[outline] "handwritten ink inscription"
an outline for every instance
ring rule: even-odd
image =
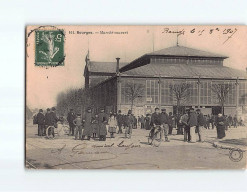
[[[189,30],[181,29],[182,30],[177,30],[169,28],[164,28],[162,32],[164,34],[177,34],[175,35],[179,36],[187,34],[193,34],[197,36],[199,36],[215,34],[217,33],[219,35],[225,36],[226,38],[223,43],[223,44],[227,42],[229,39],[233,38],[233,35],[239,30],[236,28],[224,28],[217,27],[213,28],[204,28],[206,29],[200,28],[193,28]]]

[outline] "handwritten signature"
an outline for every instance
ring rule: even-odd
[[[140,145],[136,145],[133,143],[128,144],[124,144],[124,141],[121,141],[120,143],[115,146],[119,147],[124,147],[125,149],[126,150],[132,148],[142,147]],[[109,145],[105,144],[106,145],[94,145],[91,147],[95,148],[112,147],[116,145],[114,144],[116,143],[113,143]]]
[[[85,151],[85,149],[88,149],[88,144],[86,143],[81,143],[83,144],[78,144],[74,146],[71,150],[72,154],[71,156],[73,156],[75,154],[96,154],[109,153],[106,151]],[[142,145],[132,143],[128,144],[125,144],[124,141],[119,142],[121,143],[115,144],[116,143],[109,144],[95,145],[97,144],[90,146],[93,148],[110,148],[116,146],[116,147],[125,148],[125,150],[127,150],[133,148],[140,148],[141,146]],[[64,149],[66,148],[66,144],[65,144],[60,148],[56,149],[52,149],[51,152],[52,153],[61,154]]]

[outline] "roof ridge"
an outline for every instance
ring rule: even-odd
[[[202,50],[189,47],[181,46],[182,45],[178,45],[174,46],[165,48],[152,52],[145,54],[148,55],[156,55],[173,56],[192,56],[197,57],[195,56],[202,57],[216,57],[223,58],[227,58],[229,57],[220,54],[214,53],[207,51]]]

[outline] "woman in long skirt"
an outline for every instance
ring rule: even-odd
[[[221,115],[223,114],[219,113],[217,118],[216,120],[217,136],[218,139],[221,139],[225,137],[225,118]]]

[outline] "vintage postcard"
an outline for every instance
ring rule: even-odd
[[[151,170],[182,169],[187,170],[210,169],[246,169],[247,127],[247,26],[241,26],[82,26],[50,26],[26,26],[26,89],[25,167],[29,169],[123,169]]]

